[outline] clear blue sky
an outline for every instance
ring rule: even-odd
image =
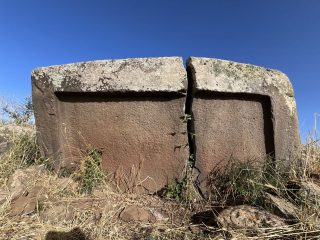
[[[300,128],[304,136],[313,126],[313,112],[320,112],[320,0],[197,0],[192,1],[184,0],[111,0],[86,0],[54,0],[49,1],[41,0],[0,0],[0,96],[22,98],[31,95],[30,72],[36,67],[92,60],[137,57],[182,56],[200,56],[226,59],[278,69],[286,73],[292,81],[295,91],[298,107]]]

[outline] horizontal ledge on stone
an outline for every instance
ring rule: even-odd
[[[55,95],[59,100],[64,99],[77,99],[81,98],[82,99],[86,99],[86,102],[97,101],[154,101],[164,101],[171,100],[179,98],[183,98],[186,97],[186,92],[141,92],[127,91],[125,92],[115,91],[113,92],[55,92]]]
[[[35,69],[32,73],[32,82],[40,89],[47,89],[53,92],[187,92],[187,77],[183,62],[181,57],[162,57],[160,58],[134,58],[114,60],[102,60],[76,63],[52,66]]]
[[[195,86],[195,90],[208,90],[220,92],[243,92],[250,93],[248,92],[264,94],[268,95],[266,88],[273,86],[289,97],[294,97],[293,89],[290,81],[286,75],[280,71],[250,64],[240,63],[226,60],[211,58],[193,57],[189,57],[187,61],[187,66],[191,71],[196,73]]]

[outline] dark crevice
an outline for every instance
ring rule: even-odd
[[[186,95],[184,92],[54,92],[59,101],[68,102],[103,102],[107,101],[112,102],[119,102],[124,101],[128,102],[145,101],[168,101],[180,98]]]
[[[262,107],[263,120],[264,122],[263,130],[265,145],[265,150],[270,159],[274,160],[275,156],[274,133],[274,129],[273,112],[271,100],[269,96],[259,94],[245,93],[241,93],[206,91],[196,90],[196,72],[189,59],[188,58],[186,65],[188,84],[187,96],[186,98],[185,113],[187,120],[187,125],[189,148],[189,155],[190,155],[187,168],[186,178],[191,177],[187,175],[191,173],[194,183],[194,185],[197,189],[200,195],[204,198],[206,198],[203,192],[201,191],[199,178],[202,172],[196,167],[197,155],[197,151],[196,140],[197,136],[195,132],[195,118],[192,107],[195,98],[201,99],[224,100],[231,100],[252,101],[260,103]]]
[[[198,178],[200,174],[201,173],[199,169],[195,166],[197,157],[196,154],[196,142],[195,125],[195,121],[193,111],[192,112],[193,101],[195,93],[195,88],[194,84],[196,79],[195,78],[195,72],[193,68],[192,70],[192,66],[188,65],[189,59],[187,61],[187,69],[186,67],[187,73],[188,87],[186,100],[185,111],[185,115],[187,119],[187,130],[188,134],[189,152],[188,166],[187,167],[186,178],[192,177],[194,182],[194,185],[200,195],[204,198],[204,196],[199,186],[200,186],[198,179]]]
[[[194,118],[192,110],[193,99],[194,89],[194,85],[193,76],[191,76],[193,71],[191,71],[188,66],[187,68],[188,88],[186,100],[185,110],[185,114],[187,121],[188,143],[189,141],[189,153],[190,157],[189,161],[191,165],[190,165],[193,169],[196,159],[196,154],[195,135],[194,122]]]

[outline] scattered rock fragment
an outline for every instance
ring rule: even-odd
[[[152,214],[155,218],[156,221],[159,222],[167,222],[169,219],[168,215],[165,213],[161,211],[162,212],[160,212],[155,209],[151,208],[152,209],[149,209]]]
[[[136,205],[132,205],[127,207],[120,213],[120,219],[126,222],[136,221],[145,222],[155,222],[156,220],[155,216],[148,210],[145,209]]]
[[[26,196],[20,196],[11,206],[11,210],[10,215],[11,217],[19,215],[25,215],[30,214],[34,212],[36,208],[36,203],[37,205],[36,199],[32,198],[24,197]]]
[[[44,221],[52,223],[65,221],[69,221],[73,219],[74,213],[74,208],[68,204],[62,203],[63,204],[56,205],[51,207],[44,210],[40,215],[41,220]]]
[[[189,229],[193,234],[200,234],[203,230],[201,225],[191,225],[190,224]]]
[[[267,204],[272,208],[275,213],[276,214],[281,217],[285,219],[289,222],[292,223],[297,222],[298,218],[297,211],[298,213],[298,208],[296,207],[291,203],[282,198],[266,193],[266,196],[265,196]]]
[[[301,182],[300,185],[299,195],[300,197],[305,203],[318,208],[318,207],[320,203],[320,186],[313,182],[309,182],[305,181],[306,182]]]
[[[41,212],[40,217],[42,221],[53,223],[64,221],[70,221],[76,217],[78,213],[82,213],[86,211],[90,212],[92,215],[92,219],[89,220],[95,222],[100,220],[102,214],[102,210],[106,210],[104,205],[107,204],[103,201],[100,201],[96,199],[92,198],[87,198],[81,199],[74,199],[70,201],[60,201],[52,202],[50,205],[46,205],[44,210]]]
[[[229,207],[219,213],[217,220],[218,224],[227,229],[244,229],[261,230],[264,228],[273,227],[285,227],[286,225],[283,219],[264,210],[258,209],[258,208],[246,205],[240,205],[238,206]]]
[[[60,191],[66,189],[70,190],[71,191],[76,191],[78,187],[78,183],[76,182],[71,178],[61,177],[63,178],[58,178],[54,180],[56,185],[57,185],[57,187]]]
[[[14,174],[12,174],[8,180],[7,186],[10,192],[12,201],[16,200],[19,197],[25,193],[28,186],[30,182],[35,180],[37,178],[44,173],[45,169],[44,165],[36,165],[25,169],[19,169],[14,172]]]
[[[44,188],[41,186],[35,186],[35,187],[30,190],[31,191],[26,191],[26,193],[18,198],[12,202],[11,207],[10,216],[25,215],[31,214],[35,212],[38,202],[44,199],[44,196],[41,194],[44,192]]]

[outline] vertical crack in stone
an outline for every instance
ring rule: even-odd
[[[196,161],[196,143],[195,122],[194,115],[192,109],[193,102],[195,90],[195,72],[192,66],[193,65],[189,65],[190,58],[188,58],[187,61],[187,66],[186,67],[188,84],[186,101],[185,110],[185,114],[187,122],[188,141],[189,147],[189,157],[188,161],[186,174],[185,178],[189,179],[191,178],[194,183],[195,188],[198,190],[199,194],[203,197],[203,195],[199,187],[198,177],[200,174],[199,168],[198,170],[195,165]]]

